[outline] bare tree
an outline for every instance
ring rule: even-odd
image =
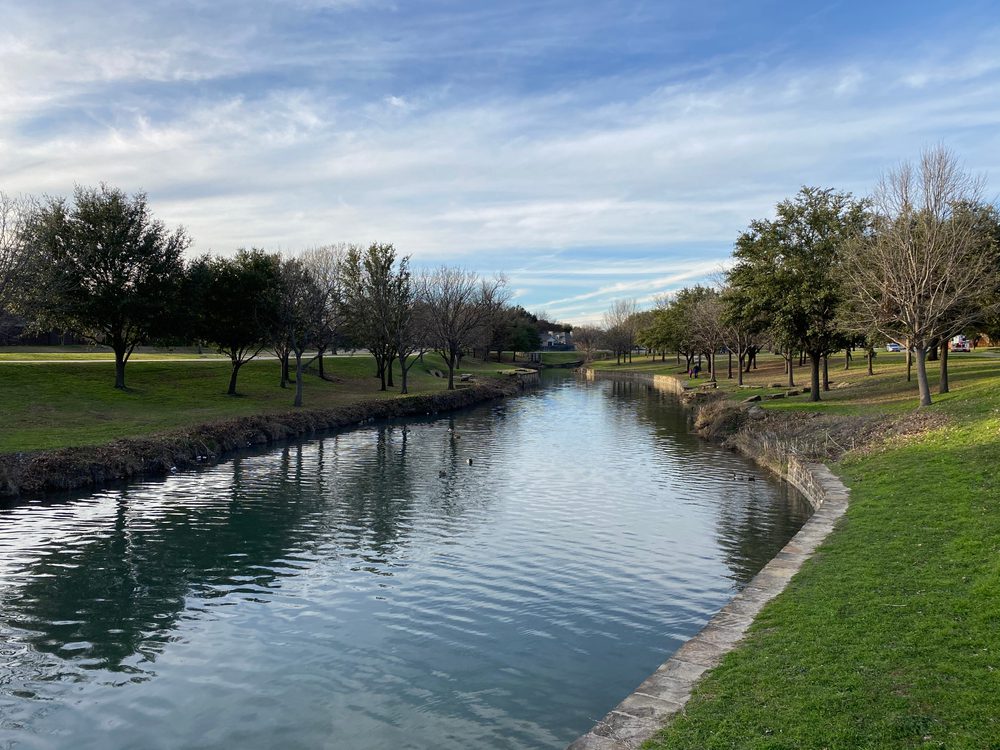
[[[286,342],[288,352],[294,355],[296,366],[294,407],[302,406],[304,378],[303,356],[306,350],[313,345],[319,323],[323,314],[324,296],[322,290],[315,282],[310,272],[298,258],[290,258],[282,261],[280,272],[279,323],[281,329],[278,336]]]
[[[509,305],[511,294],[505,274],[496,274],[492,280],[481,280],[480,300],[483,308],[482,341],[481,345],[484,351],[483,361],[488,361],[490,349],[496,348],[502,352],[504,335],[507,330],[511,316],[511,309]]]
[[[592,360],[604,337],[604,333],[600,328],[593,326],[576,326],[573,331],[573,340],[577,347],[584,355],[585,362]]]
[[[29,253],[27,248],[26,235],[27,222],[31,206],[27,199],[16,198],[0,191],[0,315],[8,311],[23,283],[28,266]]]
[[[404,258],[401,262],[400,272],[396,276],[394,299],[397,312],[395,319],[394,336],[396,355],[400,365],[401,377],[401,394],[408,394],[408,381],[409,371],[415,363],[422,360],[424,353],[430,348],[430,340],[428,332],[428,312],[425,303],[417,297],[417,290],[408,267],[408,258]]]
[[[723,319],[724,309],[717,292],[709,289],[705,295],[694,304],[690,317],[690,323],[694,338],[701,351],[708,360],[710,382],[717,382],[716,363],[716,352],[725,345],[726,336]]]
[[[464,350],[474,344],[481,336],[488,308],[484,301],[487,296],[499,292],[495,288],[505,284],[503,277],[496,277],[490,281],[482,281],[474,272],[454,267],[442,266],[432,272],[423,274],[419,281],[419,296],[424,305],[429,338],[434,348],[442,355],[448,368],[448,389],[454,389],[454,372]]]
[[[343,261],[349,249],[346,242],[309,249],[303,252],[299,257],[322,294],[321,318],[317,321],[314,344],[316,349],[315,359],[318,364],[318,373],[321,379],[325,379],[323,355],[328,351],[336,352],[337,342],[343,331],[344,326],[342,298],[343,294],[341,272]]]
[[[406,256],[396,261],[393,246],[379,246],[390,251],[386,258],[389,262],[382,283],[385,287],[385,310],[378,316],[386,328],[386,338],[390,343],[395,359],[399,362],[401,378],[401,394],[408,394],[408,374],[413,365],[421,359],[428,346],[426,306],[417,297],[417,288],[409,267],[410,257]]]
[[[744,375],[748,370],[749,360],[758,349],[766,327],[766,322],[753,314],[752,310],[744,303],[741,295],[730,287],[725,287],[721,293],[723,334],[725,344],[731,355],[735,353],[737,357],[737,385],[744,385]]]
[[[872,200],[874,216],[873,229],[854,242],[845,267],[856,303],[867,323],[891,340],[906,341],[915,354],[921,407],[932,404],[926,369],[927,349],[957,332],[982,312],[982,305],[970,304],[970,300],[984,299],[993,286],[996,272],[989,244],[982,235],[983,224],[968,207],[982,205],[983,180],[964,171],[953,154],[941,146],[924,152],[918,165],[904,163],[881,178]]]
[[[629,359],[638,333],[638,322],[635,317],[639,307],[634,299],[621,299],[614,301],[609,309],[603,316],[604,328],[608,343],[614,352],[618,364]]]

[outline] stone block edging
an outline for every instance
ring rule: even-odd
[[[758,574],[693,637],[588,732],[569,745],[568,750],[633,750],[652,737],[683,709],[697,683],[705,672],[717,666],[725,655],[737,647],[756,616],[768,602],[782,592],[795,574],[826,538],[848,508],[850,490],[823,464],[803,460],[786,451],[778,467],[772,461],[760,462],[798,489],[816,510],[797,533]],[[683,390],[682,383],[669,376],[628,373],[627,379],[645,382],[656,388],[675,393]],[[619,374],[585,370],[587,379],[615,377]]]

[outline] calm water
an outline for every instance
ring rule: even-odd
[[[0,510],[0,748],[343,748],[353,750],[406,748],[561,748],[605,713],[693,633],[793,535],[808,514],[806,503],[735,456],[688,436],[685,416],[669,398],[635,384],[592,383],[559,377],[539,392],[437,420],[377,425],[230,461],[221,466],[51,504],[34,503]]]

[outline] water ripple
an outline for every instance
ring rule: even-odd
[[[226,464],[57,503],[33,502],[0,510],[0,746],[32,748],[180,747],[481,748],[559,748],[583,731],[693,633],[795,533],[809,510],[800,497],[769,481],[742,459],[689,436],[686,416],[673,401],[638,384],[584,384],[563,377],[535,394],[439,419],[381,424],[236,459]],[[761,481],[733,482],[734,473]]]

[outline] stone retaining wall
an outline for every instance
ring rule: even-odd
[[[649,739],[683,709],[702,674],[718,665],[726,654],[737,647],[754,618],[768,602],[783,591],[790,580],[833,529],[848,507],[849,491],[825,465],[804,461],[785,450],[781,462],[767,461],[766,466],[801,491],[815,509],[812,516],[776,556],[753,578],[751,582],[710,620],[708,624],[587,733],[571,744],[568,750],[633,750]],[[628,379],[646,382],[659,389],[663,380],[673,381],[663,389],[673,393],[684,390],[683,385],[673,377],[628,373]],[[594,370],[586,372],[588,379],[595,379]],[[617,372],[597,377],[616,377]]]
[[[679,380],[669,375],[662,375],[624,371],[596,370],[589,368],[584,368],[580,371],[587,379],[592,381],[600,379],[637,381],[651,385],[658,390],[676,394],[682,394],[688,391]]]

